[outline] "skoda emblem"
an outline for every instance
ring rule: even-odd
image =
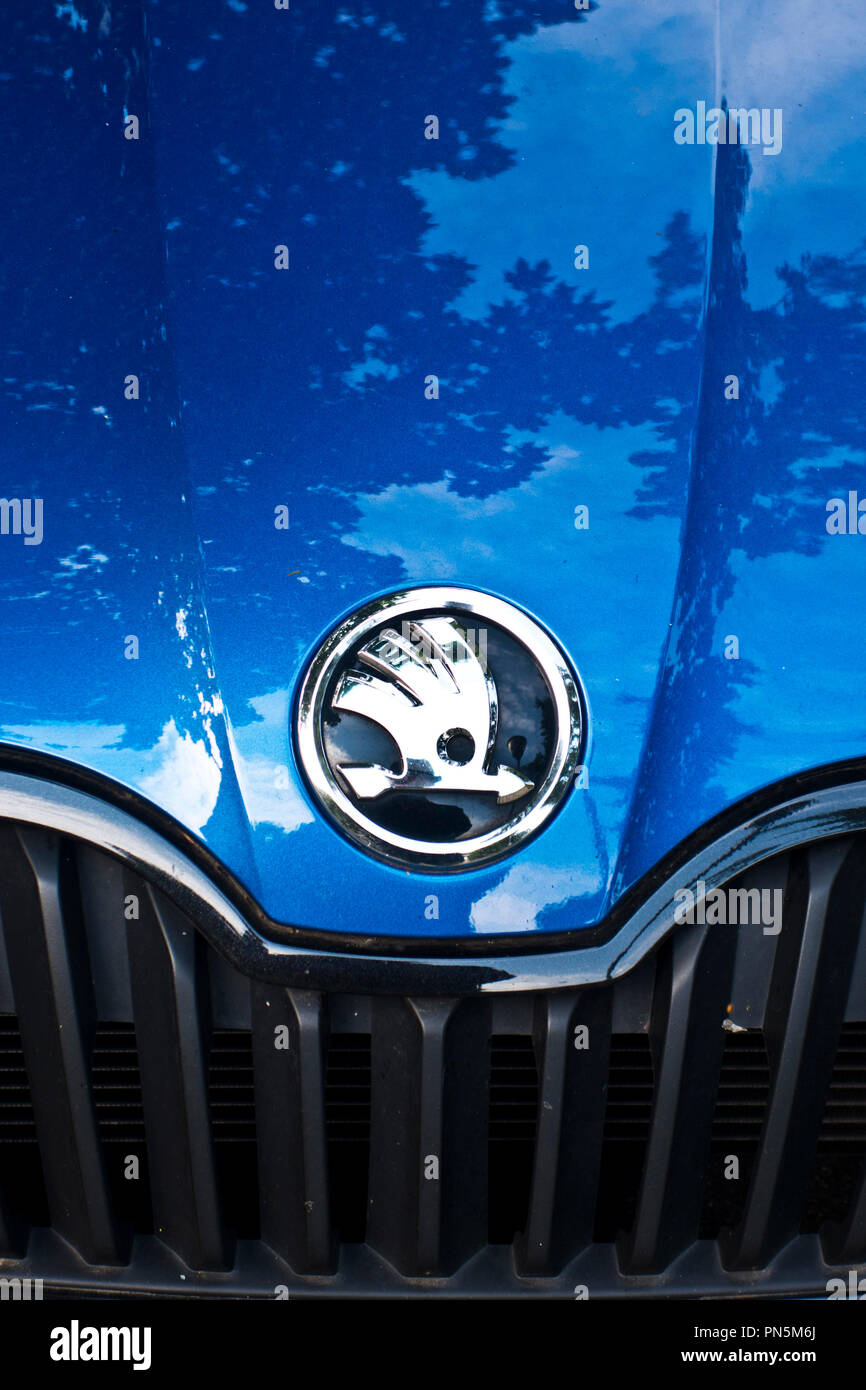
[[[444,586],[403,591],[375,601],[356,611],[331,632],[308,666],[300,688],[296,714],[297,754],[313,794],[340,830],[369,853],[407,868],[447,871],[475,867],[504,856],[542,828],[563,801],[585,752],[587,715],[580,681],[562,649],[532,618],[510,604],[474,590]]]

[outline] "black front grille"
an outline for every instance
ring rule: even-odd
[[[128,1289],[176,1287],[180,1268],[188,1291],[272,1294],[274,1287],[362,1293],[400,1289],[567,1293],[579,1282],[598,1292],[700,1292],[823,1287],[830,1264],[854,1267],[866,1261],[866,989],[861,927],[866,893],[866,839],[838,839],[767,861],[752,873],[756,884],[779,883],[786,893],[783,929],[683,926],[617,983],[549,993],[441,999],[328,995],[252,982],[226,961],[167,897],[102,852],[49,831],[0,823],[0,1238],[3,1270],[27,1270],[56,1284]]]

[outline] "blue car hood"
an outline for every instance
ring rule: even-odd
[[[138,793],[201,839],[277,921],[369,937],[547,932],[590,927],[660,858],[713,815],[789,774],[866,753],[861,693],[866,660],[859,613],[866,545],[856,526],[864,476],[863,128],[856,120],[866,70],[866,35],[855,5],[822,11],[818,47],[780,25],[776,3],[726,3],[718,30],[712,0],[644,5],[608,0],[581,11],[554,0],[527,6],[356,1],[281,9],[231,0],[195,11],[154,4],[57,4],[3,17],[6,91],[27,118],[29,149],[5,171],[7,318],[2,491],[9,505],[0,542],[0,741],[86,768]],[[526,609],[567,648],[586,685],[592,731],[587,781],[537,839],[494,867],[454,876],[402,872],[359,853],[314,808],[293,757],[290,706],[306,660],[341,616],[381,593],[440,582],[486,590]],[[749,142],[711,143],[731,107],[770,113]]]

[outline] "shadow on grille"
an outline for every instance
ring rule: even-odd
[[[153,1228],[150,1182],[146,1151],[140,1077],[134,1027],[128,1023],[104,1023],[96,1026],[91,1059],[93,1096],[106,1173],[116,1217],[137,1233],[151,1233]]]
[[[365,1237],[370,1145],[371,1087],[371,1040],[368,1034],[333,1033],[329,1036],[326,1051],[325,1088],[325,1110],[332,1221],[339,1239],[348,1243],[362,1243]]]
[[[652,1055],[648,1036],[643,1034],[612,1034],[599,1189],[594,1240],[604,1242],[613,1241],[620,1232],[629,1229],[633,1220],[651,1120],[654,1082]]]
[[[0,1020],[0,1189],[16,1194],[16,1215],[24,1225],[44,1226],[51,1223],[34,1119],[29,1084],[25,1067],[18,1021],[15,1016],[1,1015]]]
[[[488,1171],[489,1177],[488,1240],[494,1244],[510,1243],[526,1223],[537,1125],[538,1093],[538,1074],[532,1039],[525,1035],[492,1036],[488,1133]]]
[[[258,1175],[253,1077],[252,1040],[249,1031],[218,1030],[212,1035],[208,1076],[208,1092],[220,1198],[226,1224],[240,1238],[258,1238],[259,1232]]]
[[[807,1192],[801,1228],[804,1233],[818,1231],[824,1221],[842,1221],[854,1200],[866,1157],[866,1023],[847,1023],[842,1028],[821,1126],[816,1156]]]
[[[762,1131],[770,1084],[769,1063],[763,1034],[756,1030],[743,1033],[728,1033],[725,1039],[715,1111],[713,1116],[710,1154],[699,1233],[702,1238],[715,1238],[723,1227],[734,1227],[742,1216],[753,1162]],[[734,1169],[730,1158],[737,1159],[737,1178],[725,1176]]]

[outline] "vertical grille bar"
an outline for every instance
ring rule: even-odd
[[[846,889],[854,879],[863,893],[863,849],[846,841],[810,847],[807,856],[793,860],[767,1004],[765,1028],[771,1073],[771,1088],[764,1128],[755,1162],[743,1217],[737,1230],[721,1242],[726,1265],[733,1268],[759,1268],[798,1231],[845,1007],[862,907]]]
[[[61,839],[51,832],[33,828],[16,829],[4,823],[0,825],[0,899],[8,960],[26,1063],[52,1221],[59,1232],[91,1263],[123,1264],[125,1241],[113,1218],[93,1102],[90,1055],[96,1018],[84,930],[74,897],[74,883],[67,880],[71,861],[61,864]]]
[[[657,964],[650,1035],[656,1056],[656,1082],[649,1135],[633,1230],[619,1242],[620,1261],[627,1272],[656,1272],[697,1238],[724,1041],[723,1023],[732,981],[737,929],[726,925],[711,927],[685,926],[663,947]]]
[[[127,923],[130,971],[153,1206],[155,1233],[193,1269],[227,1268],[229,1254],[221,1220],[208,1100],[209,1004],[202,940],[177,910],[142,881],[124,873],[125,893],[138,897],[140,917]]]
[[[487,1137],[489,1017],[485,1001],[405,1000],[377,997],[373,1003],[371,1128],[368,1242],[403,1273],[429,1275],[449,1273],[487,1242]]]
[[[325,1045],[327,1032],[321,995],[312,992],[254,985],[252,992],[254,1065],[262,1238],[299,1273],[325,1274],[336,1268],[336,1245],[330,1221],[325,1108]]]
[[[592,1240],[601,1159],[611,1028],[612,989],[593,989],[574,994],[553,994],[536,1002],[534,1013],[534,1041],[540,1061],[541,1080],[536,1149],[526,1230],[515,1244],[519,1272],[529,1275],[553,1274]]]

